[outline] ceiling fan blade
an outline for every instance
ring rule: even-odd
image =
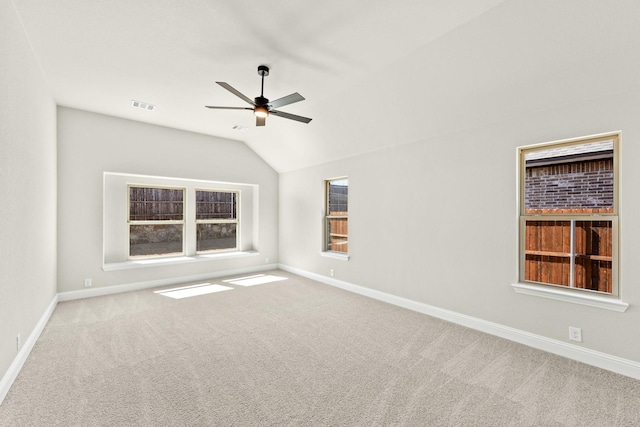
[[[215,109],[221,109],[240,110],[253,110],[253,108],[247,107],[234,107],[216,106],[205,106],[206,108]]]
[[[255,105],[254,101],[237,90],[227,83],[225,82],[215,82],[227,90],[243,100],[248,103],[255,106]]]
[[[256,115],[256,126],[265,126],[266,121],[266,117],[257,117]]]
[[[292,114],[276,110],[270,110],[270,114],[273,114],[277,116],[297,121],[305,123],[308,123],[313,119],[305,117]]]
[[[277,108],[297,102],[304,100],[306,99],[300,95],[300,94],[296,92],[286,96],[273,101],[268,104],[271,108]]]

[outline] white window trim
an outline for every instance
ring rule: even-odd
[[[349,261],[350,257],[347,253],[343,253],[335,251],[323,251],[319,253],[321,254],[320,255],[324,257],[329,258],[345,261]]]
[[[349,220],[349,215],[329,215],[329,186],[331,181],[348,180],[348,176],[343,176],[341,177],[332,178],[324,180],[324,208],[323,231],[323,247],[321,252],[321,256],[342,260],[349,260],[349,256],[348,253],[330,250],[328,248],[329,238],[328,223],[329,219],[339,219],[343,218]],[[349,238],[347,234],[347,243]]]
[[[625,312],[629,305],[616,297],[609,297],[589,293],[588,291],[572,291],[559,288],[541,285],[537,285],[526,283],[516,283],[511,285],[516,293],[536,296],[545,298],[588,306],[620,312]]]
[[[196,255],[219,254],[231,252],[238,252],[240,244],[241,238],[240,212],[241,203],[240,201],[241,193],[237,190],[229,190],[206,188],[199,188],[201,187],[195,188],[194,197],[198,191],[209,192],[233,193],[236,195],[235,199],[236,219],[195,219],[195,227],[197,233],[197,224],[222,224],[227,223],[236,224],[236,241],[235,248],[199,251],[196,248]],[[194,201],[194,210],[197,210],[197,201]],[[193,213],[197,216],[197,211]],[[197,244],[197,236],[196,238],[196,246]]]
[[[148,185],[132,183],[128,183],[126,196],[127,198],[127,205],[128,241],[130,241],[130,226],[134,225],[182,225],[182,250],[180,254],[172,253],[162,254],[151,256],[131,256],[131,247],[129,243],[128,256],[129,260],[168,258],[173,258],[183,256],[185,256],[186,230],[186,222],[185,218],[186,214],[186,202],[187,192],[186,188],[182,187],[154,185]],[[176,190],[181,190],[183,193],[183,198],[182,202],[183,206],[183,213],[182,220],[130,220],[131,215],[130,211],[131,207],[130,196],[131,188],[150,188]]]
[[[615,295],[608,295],[603,293],[573,288],[566,288],[555,285],[540,284],[524,281],[523,276],[522,260],[524,251],[524,237],[522,231],[522,224],[526,219],[522,212],[523,207],[521,198],[524,193],[523,167],[524,168],[522,152],[530,149],[595,139],[616,138],[618,143],[614,145],[614,214],[602,215],[602,219],[612,219],[616,224],[613,230],[614,236],[613,258],[617,261],[613,273],[616,277],[621,267],[619,255],[619,228],[617,224],[619,217],[619,196],[620,157],[619,148],[622,137],[620,131],[606,133],[539,144],[517,147],[516,152],[517,163],[516,178],[517,191],[516,204],[518,237],[516,270],[518,279],[517,283],[511,285],[515,292],[549,299],[620,312],[625,312],[629,305],[621,300],[619,278],[616,278],[617,289]],[[594,216],[595,221],[599,216]],[[536,218],[543,218],[542,215]]]
[[[142,259],[134,259],[122,262],[103,264],[102,271],[113,271],[134,269],[150,267],[158,267],[168,265],[173,265],[197,262],[207,262],[216,259],[223,259],[240,258],[259,255],[259,251],[229,251],[227,252],[217,252],[203,253],[192,256],[157,257]]]

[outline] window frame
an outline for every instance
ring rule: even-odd
[[[619,269],[620,260],[619,255],[619,190],[620,186],[619,171],[620,131],[603,134],[595,135],[526,146],[518,148],[518,171],[519,193],[518,207],[519,225],[519,234],[518,273],[519,283],[529,286],[544,288],[553,288],[581,295],[595,295],[605,297],[620,298]],[[531,152],[547,150],[552,148],[573,146],[599,142],[613,141],[613,195],[612,212],[584,213],[527,213],[525,208],[526,154]],[[575,234],[575,221],[610,221],[612,238],[611,275],[612,293],[575,287],[573,268],[575,264],[576,251],[573,236],[571,240],[570,256],[570,272],[571,282],[569,286],[533,281],[525,279],[526,270],[526,221],[571,221],[571,234]]]
[[[518,148],[518,182],[519,188],[518,213],[519,223],[518,248],[518,277],[519,283],[535,287],[560,289],[579,294],[588,294],[606,297],[620,298],[619,270],[620,266],[619,247],[619,210],[620,166],[619,157],[621,132],[611,132],[609,133],[569,139],[526,146]],[[558,147],[567,147],[604,141],[613,141],[613,199],[612,212],[584,213],[527,213],[525,207],[526,154]],[[574,287],[572,282],[567,286],[550,283],[538,282],[525,279],[526,257],[526,227],[527,221],[571,221],[572,228],[576,221],[610,221],[612,230],[612,249],[611,263],[612,293]],[[573,268],[576,249],[572,239],[570,254],[571,259],[570,264]],[[570,275],[573,281],[574,272],[570,271]]]
[[[341,181],[347,181],[347,188],[349,188],[348,180],[349,182],[348,176],[343,176],[324,180],[324,185],[324,207],[325,213],[324,217],[323,250],[324,254],[330,254],[341,257],[348,257],[348,248],[346,252],[338,251],[331,249],[331,240],[330,225],[329,227],[330,220],[337,219],[347,219],[347,225],[349,220],[348,215],[348,207],[346,215],[332,215],[329,206],[330,186],[332,182]],[[348,245],[349,241],[349,234],[347,230],[346,241],[343,243]],[[347,200],[349,199],[348,192],[347,194]]]
[[[141,184],[127,183],[127,189],[126,193],[127,201],[127,224],[128,260],[167,258],[179,256],[185,256],[186,234],[187,198],[187,191],[186,187],[178,186],[153,185]],[[183,206],[182,220],[131,220],[131,187],[136,188],[143,188],[177,190],[181,190],[183,194],[182,202]],[[131,225],[182,225],[182,252],[173,252],[165,254],[147,255],[131,255]]]
[[[241,205],[240,201],[241,193],[237,190],[224,190],[201,187],[196,187],[194,190],[194,202],[193,206],[194,212],[194,227],[196,250],[196,254],[206,254],[228,252],[234,252],[239,250],[240,235],[241,231],[240,226],[240,209]],[[229,193],[235,194],[235,219],[197,219],[197,192],[201,191],[206,192]],[[197,229],[199,224],[236,224],[236,235],[234,248],[213,249],[200,251],[197,248],[198,239],[197,234]]]

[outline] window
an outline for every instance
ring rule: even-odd
[[[326,181],[325,238],[325,250],[330,251],[344,253],[348,253],[348,178],[339,178]]]
[[[145,187],[129,185],[129,258],[184,255],[185,217],[185,188],[175,188]],[[238,249],[238,192],[230,191],[195,190],[195,228],[192,223],[189,233],[196,233],[196,252],[229,251]]]
[[[579,139],[520,149],[520,281],[612,295],[618,295],[617,239],[618,233],[618,186],[617,161],[618,133],[604,136]]]
[[[237,208],[238,192],[224,191],[196,190],[196,232],[197,252],[232,250],[238,249],[238,219]]]
[[[142,187],[130,185],[128,188],[129,192],[129,211],[128,215],[129,229],[129,257],[134,258],[138,257],[180,255],[184,254],[184,188],[168,188]]]
[[[259,234],[259,185],[242,183],[104,172],[103,233],[103,270],[116,270],[182,263],[200,262],[219,262],[220,260],[258,255],[256,245]],[[271,238],[262,251],[272,250]],[[269,192],[269,205],[275,203]]]

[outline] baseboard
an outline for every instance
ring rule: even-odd
[[[0,382],[0,405],[2,403],[53,312],[58,302],[144,289],[193,281],[214,279],[220,277],[266,271],[278,268],[288,272],[342,289],[441,319],[565,357],[640,380],[640,363],[615,356],[581,347],[466,315],[346,282],[282,264],[267,264],[261,266],[190,276],[133,283],[107,287],[59,293],[52,300]]]
[[[242,274],[254,273],[276,269],[278,268],[278,264],[265,264],[259,266],[208,273],[203,274],[139,282],[117,285],[93,288],[89,288],[75,291],[62,292],[58,294],[58,301],[67,301],[92,297],[101,296],[139,290],[188,282],[214,279],[220,277]]]
[[[285,271],[342,289],[438,318],[535,348],[607,370],[640,380],[640,363],[553,339],[459,313],[361,286],[339,280],[286,265],[280,264],[279,268]]]
[[[2,403],[12,385],[42,332],[47,324],[58,302],[58,295],[55,295],[33,330],[22,346],[16,357],[0,381],[0,405]]]

